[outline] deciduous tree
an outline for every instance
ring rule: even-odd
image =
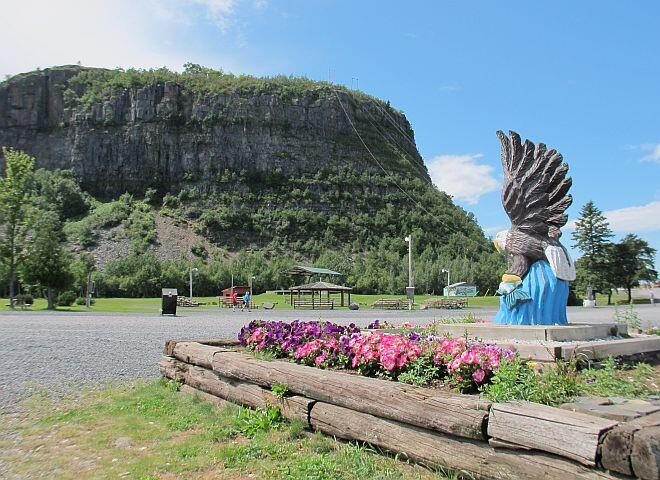
[[[0,178],[0,223],[4,228],[0,243],[0,254],[6,267],[9,288],[10,306],[14,306],[15,289],[17,270],[25,236],[25,228],[32,190],[34,163],[34,158],[21,151],[3,147],[2,151],[6,164],[5,175]]]
[[[30,238],[26,245],[23,262],[21,264],[21,277],[24,283],[28,284],[37,285],[45,289],[48,302],[48,309],[54,309],[55,294],[70,287],[73,281],[73,276],[70,270],[71,256],[61,243],[63,236],[59,219],[57,213],[52,211],[41,211],[36,213],[30,231]]]
[[[611,250],[611,256],[608,262],[613,276],[617,284],[627,289],[628,297],[628,302],[632,303],[632,295],[631,291],[633,287],[638,286],[640,281],[652,281],[657,279],[658,274],[654,268],[654,257],[656,250],[650,246],[646,241],[630,233],[618,243],[615,244]]]

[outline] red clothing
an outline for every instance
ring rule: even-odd
[[[231,301],[233,305],[236,305],[237,301],[237,296],[236,292],[234,292],[231,297]]]

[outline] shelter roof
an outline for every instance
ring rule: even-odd
[[[318,281],[313,283],[302,285],[290,287],[289,291],[299,291],[303,290],[310,291],[350,291],[353,289],[351,287],[343,286],[330,283],[326,282]]]
[[[467,282],[458,282],[447,286],[447,288],[451,288],[461,286],[473,286],[475,285]]]
[[[312,275],[316,274],[323,275],[329,275],[338,276],[343,275],[339,272],[328,269],[315,267],[297,265],[283,272],[292,275]]]

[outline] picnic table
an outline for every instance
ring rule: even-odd
[[[468,307],[468,300],[465,298],[441,298],[437,299],[432,299],[425,302],[424,305],[427,308],[450,309],[460,309]]]
[[[293,303],[294,309],[306,308],[317,309],[334,309],[334,300],[319,300],[299,299],[294,298]]]
[[[402,309],[407,308],[407,302],[401,299],[380,299],[375,301],[372,305],[373,308],[384,309]]]
[[[177,299],[177,306],[182,307],[196,307],[201,306],[199,305],[201,304],[192,298],[182,296],[178,296]]]

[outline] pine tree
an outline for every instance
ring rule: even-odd
[[[608,251],[611,245],[609,240],[613,235],[606,218],[593,202],[589,201],[581,210],[579,219],[575,223],[575,229],[572,234],[572,238],[576,242],[572,245],[584,254],[576,263],[578,270],[577,284],[581,290],[590,287],[599,293],[607,292],[611,294],[612,281],[611,274],[607,264],[608,256]],[[612,296],[608,294],[608,305]]]

